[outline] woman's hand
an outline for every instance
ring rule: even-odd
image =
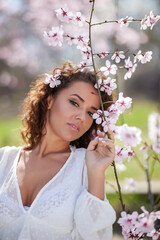
[[[96,173],[104,173],[106,169],[113,161],[115,157],[115,153],[114,138],[113,132],[110,130],[108,131],[110,139],[108,139],[104,138],[102,132],[101,133],[98,129],[97,134],[98,136],[93,140],[89,143],[86,153],[86,163],[88,171],[90,171]]]

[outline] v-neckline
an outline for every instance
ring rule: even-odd
[[[34,199],[29,208],[27,211],[24,209],[24,205],[23,205],[21,193],[18,181],[17,173],[18,161],[23,148],[24,147],[20,147],[20,148],[15,159],[14,169],[14,173],[16,188],[18,196],[18,201],[22,210],[24,210],[22,211],[26,213],[30,211],[31,211],[31,210],[36,203],[39,197],[42,193],[48,186],[49,185],[55,180],[66,167],[70,161],[72,157],[74,151],[74,147],[71,145],[69,145],[71,151],[69,156],[64,164],[58,172],[42,187]]]

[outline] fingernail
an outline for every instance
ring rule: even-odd
[[[103,140],[104,139],[99,137],[99,140]]]

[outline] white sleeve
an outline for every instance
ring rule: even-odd
[[[6,147],[2,147],[4,148],[0,148],[0,164],[2,162],[5,151]]]
[[[83,189],[76,202],[76,204],[74,214],[74,222],[75,226],[74,233],[74,240],[112,240],[112,225],[115,221],[116,219],[116,215],[114,210],[106,198],[106,196],[104,201],[93,195],[87,191],[88,187],[88,183],[87,168],[85,163],[83,175],[84,173],[83,180]]]

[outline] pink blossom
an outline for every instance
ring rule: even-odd
[[[107,111],[109,112],[109,117],[112,119],[114,123],[116,123],[119,117],[120,113],[121,113],[116,104],[112,104],[112,105],[108,107]]]
[[[70,45],[74,44],[75,40],[74,42],[75,38],[68,35],[68,34],[65,36],[66,41],[68,44],[68,45],[72,46]]]
[[[62,46],[63,39],[63,35],[64,31],[63,32],[63,27],[62,25],[59,27],[52,27],[51,31],[47,32],[44,32],[43,36],[44,36],[50,46],[54,46],[54,47],[58,45],[58,46]]]
[[[116,145],[115,149],[116,147],[115,161],[119,162],[118,163],[122,164],[123,159],[128,158],[128,161],[130,161],[132,155],[133,157],[134,153],[133,151],[132,151],[130,146],[126,146],[123,148],[117,145]]]
[[[68,8],[66,4],[65,7],[60,8],[56,10],[55,10],[57,18],[61,21],[63,22],[70,23],[68,22],[73,20],[73,13],[68,11]]]
[[[126,81],[129,77],[130,79],[133,73],[134,73],[137,66],[137,64],[134,64],[134,66],[131,60],[130,61],[130,56],[126,61],[125,59],[125,68],[127,69],[127,73],[125,74],[124,78]]]
[[[76,12],[76,16],[75,14],[73,23],[81,27],[82,27],[85,21],[85,17],[80,13],[82,12]]]
[[[132,178],[125,178],[124,190],[130,192],[135,192],[136,188],[137,188],[138,182],[134,181],[134,179]]]
[[[135,55],[134,59],[134,63],[135,63],[137,59],[143,64],[147,63],[148,61],[149,63],[152,58],[152,51],[148,51],[144,53],[143,52],[142,54],[140,49],[136,55]]]
[[[88,42],[89,40],[84,31],[79,32],[75,33],[71,38],[71,36],[67,35],[68,39],[70,37],[70,40],[68,41],[72,41],[73,44],[77,45],[77,49],[81,49],[80,50],[85,52],[86,51],[90,49],[89,44],[88,46]]]
[[[141,24],[141,29],[146,30],[149,26],[151,30],[152,30],[152,29],[156,23],[157,23],[160,18],[160,16],[159,15],[155,16],[154,17],[153,11],[150,11],[150,15],[149,16],[145,15],[146,16],[142,19]]]
[[[129,230],[133,228],[137,221],[138,217],[138,213],[135,211],[131,214],[127,214],[127,213],[123,211],[122,213],[121,211],[121,218],[119,218],[118,222],[122,228],[126,230],[128,233],[129,231]]]
[[[142,30],[146,30],[148,26],[148,22],[147,15],[145,15],[145,16],[141,21],[141,28]]]
[[[133,17],[129,17],[127,16],[124,18],[120,18],[122,19],[118,20],[118,24],[120,24],[120,27],[126,26],[130,25],[128,24],[133,21]]]
[[[127,156],[126,152],[122,150],[124,149],[120,146],[116,145],[115,148],[116,152],[115,157],[115,161],[119,163],[120,164],[122,164],[123,158],[126,158]]]
[[[116,168],[118,172],[121,172],[126,170],[126,166],[122,163],[116,163]]]
[[[103,113],[102,110],[98,109],[96,114],[95,112],[92,117],[94,118],[92,119],[96,119],[96,123],[99,124],[101,124],[103,119],[104,119]],[[106,111],[104,111],[105,116],[107,117],[108,116],[108,112]]]
[[[160,114],[158,112],[154,112],[150,114],[148,118],[148,132],[149,138],[155,142],[156,143],[159,138],[160,141]]]
[[[104,52],[100,53],[102,54],[97,54],[98,57],[102,59],[106,57],[108,54]]]
[[[86,65],[88,63],[84,62],[80,62],[78,65],[79,68],[82,68],[83,71],[83,69]]]
[[[108,117],[107,116],[105,122],[104,120],[102,124],[103,128],[103,131],[105,132],[109,131],[107,130],[109,129],[113,131],[115,129],[115,125],[112,119]]]
[[[126,124],[123,125],[118,127],[117,129],[117,133],[116,138],[120,139],[125,145],[133,146],[134,147],[142,142],[140,141],[142,140],[140,134],[141,136],[141,130],[135,127],[130,127]]]
[[[57,74],[53,75],[55,76],[46,73],[46,77],[47,76],[44,83],[46,84],[50,84],[48,85],[52,88],[56,87],[61,84],[61,81],[57,79],[58,77],[61,73],[60,69],[59,71],[58,69]]]
[[[108,95],[111,95],[113,90],[117,88],[117,84],[115,83],[116,79],[111,79],[110,77],[106,77],[108,78],[102,81],[102,79],[99,79],[98,81],[99,87],[101,91],[105,91]],[[97,82],[95,85],[95,88],[99,88],[97,86]]]
[[[124,51],[118,51],[118,48],[117,50],[113,55],[111,58],[113,61],[114,59],[116,63],[119,63],[121,59],[124,59],[125,58]]]
[[[106,63],[106,67],[101,67],[101,69],[100,70],[105,73],[103,74],[106,76],[108,76],[109,74],[116,75],[117,69],[118,69],[116,65],[114,64],[111,65],[111,62],[108,60],[107,59],[105,65]]]
[[[152,240],[158,240],[160,236],[160,229],[158,230],[154,230],[156,229],[152,230],[151,232],[147,233],[148,238],[149,237],[152,237]]]
[[[137,224],[137,229],[138,231],[143,233],[147,233],[151,232],[154,228],[154,220],[149,216],[151,215],[145,216],[142,214],[140,215],[139,216],[139,220],[140,220]]]
[[[125,146],[124,150],[127,151],[128,157],[128,163],[130,161],[132,156],[134,156],[134,153],[130,146]]]
[[[156,231],[154,228],[154,222],[157,218],[158,220],[159,212],[153,212],[149,213],[144,207],[141,207],[143,213],[139,215],[138,214],[137,212],[133,212],[132,214],[127,214],[126,212],[122,212],[121,214],[121,218],[119,218],[118,222],[122,228],[122,233],[124,237],[124,239],[129,240],[136,240],[141,239],[142,235],[146,234],[147,232],[147,236],[152,236],[156,237],[152,239],[158,239],[159,231],[160,230]]]
[[[123,97],[123,93],[121,91],[119,94],[119,97],[117,101],[116,102],[116,106],[121,113],[123,113],[125,110],[130,108],[132,103],[132,98],[128,97]]]
[[[81,50],[82,56],[84,60],[90,60],[92,55],[91,54],[91,49],[88,45],[87,47],[82,47]]]

